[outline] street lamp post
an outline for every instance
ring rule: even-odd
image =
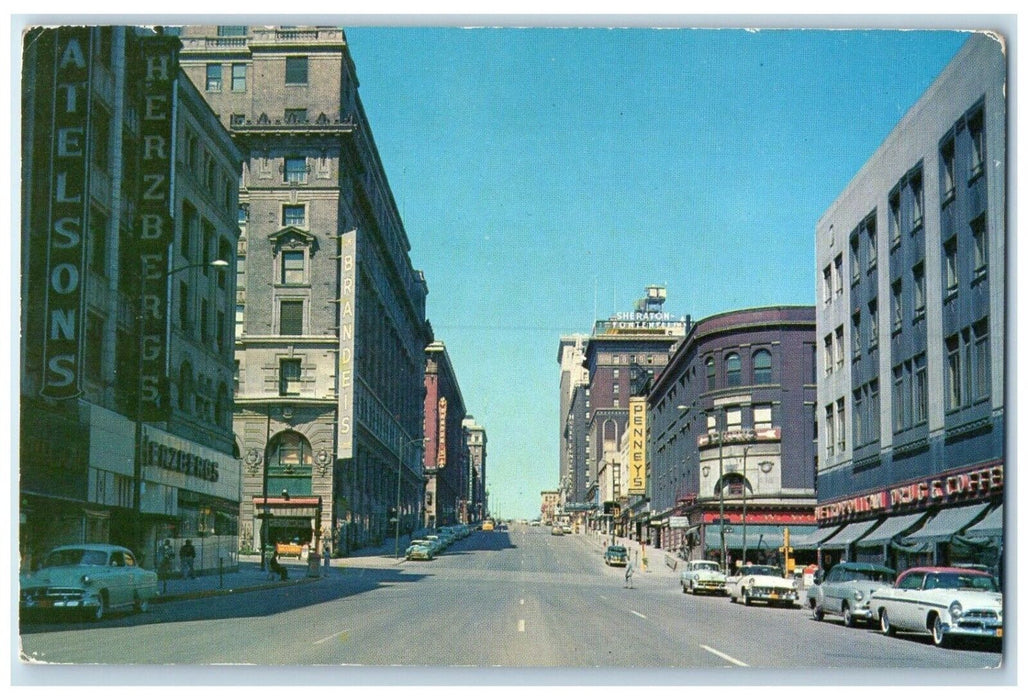
[[[174,275],[187,269],[212,267],[222,269],[229,267],[229,262],[220,259],[212,261],[187,265],[165,271],[152,271],[145,259],[141,264],[139,283],[139,299],[136,317],[137,343],[137,383],[136,410],[134,431],[135,443],[133,470],[133,533],[138,553],[145,551],[144,528],[142,513],[143,467],[145,456],[143,452],[144,398],[146,387],[144,370],[147,349],[146,342],[146,318],[148,313],[154,315],[155,320],[161,320],[155,306],[148,306],[146,291],[148,279],[168,282]],[[166,329],[170,318],[170,293],[163,310]],[[150,387],[151,391],[160,391],[162,387]]]
[[[718,451],[719,473],[718,485],[719,507],[721,558],[722,571],[728,573],[727,560],[727,555],[725,531],[724,484],[723,447],[724,433],[719,424],[718,437],[719,453]]]
[[[412,445],[424,442],[425,438],[411,440],[401,443],[398,453],[397,486],[396,495],[395,524],[395,558],[399,559],[400,512],[401,491],[403,464],[403,457],[406,447]]]
[[[747,492],[746,487],[747,481],[746,460],[748,452],[752,445],[747,444],[744,448],[742,462],[742,475],[743,481],[742,486],[743,494],[742,517],[742,560],[745,565],[747,559],[746,521],[747,507]]]

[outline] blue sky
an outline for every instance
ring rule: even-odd
[[[428,314],[436,335],[448,347],[468,410],[487,431],[490,504],[503,517],[531,517],[539,512],[540,492],[558,484],[558,343],[560,335],[590,332],[593,320],[631,309],[648,284],[667,284],[666,311],[699,319],[718,312],[753,306],[814,303],[815,281],[813,231],[819,217],[967,39],[954,31],[872,31],[679,29],[481,29],[347,26],[365,109],[411,244],[412,263],[424,271],[429,285]]]

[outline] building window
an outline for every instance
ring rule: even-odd
[[[708,357],[705,362],[706,375],[707,391],[714,390],[716,386],[716,377],[715,362],[712,357]]]
[[[219,25],[217,28],[217,36],[222,37],[241,37],[246,36],[247,27],[243,25]]]
[[[902,311],[902,280],[897,280],[893,282],[891,289],[892,291],[892,327],[894,333],[899,331],[902,327],[903,316]]]
[[[844,330],[843,326],[839,326],[835,331],[835,363],[837,368],[841,370],[844,362]]]
[[[291,56],[286,58],[285,83],[295,85],[306,85],[308,81],[308,60],[306,56]]]
[[[912,202],[912,231],[915,231],[923,225],[924,201],[924,194],[922,176],[920,170],[911,176],[910,183]]]
[[[861,388],[853,392],[854,422],[854,428],[853,432],[854,436],[854,446],[857,447],[863,444],[867,441],[867,437],[864,423],[865,419],[865,412],[866,408],[863,395],[865,388]]]
[[[772,429],[772,407],[769,405],[753,405],[753,428],[756,430]]]
[[[244,332],[245,304],[236,304],[235,311],[235,324],[236,328],[235,333],[236,338],[242,337]]]
[[[984,215],[974,220],[971,224],[972,235],[973,239],[973,253],[974,275],[975,281],[979,281],[987,275],[988,261],[988,245],[986,219]]]
[[[220,92],[222,89],[222,66],[219,64],[207,64],[206,69],[206,90],[209,92]]]
[[[836,413],[837,429],[836,433],[838,449],[840,455],[845,451],[846,445],[846,438],[845,399],[843,398],[836,401]]]
[[[304,251],[283,251],[281,258],[281,283],[285,285],[297,285],[305,283],[305,255]]]
[[[215,334],[215,347],[218,352],[222,352],[226,347],[227,343],[226,332],[226,316],[224,311],[218,309],[217,314]]]
[[[924,267],[923,261],[914,266],[912,271],[914,287],[914,315],[915,319],[921,317],[925,314],[926,297]]]
[[[95,209],[91,209],[89,225],[89,246],[88,253],[90,270],[102,275],[106,273],[107,241],[107,231],[108,221],[106,216]]]
[[[280,300],[280,307],[279,330],[280,335],[298,336],[303,334],[303,301],[299,300]]]
[[[741,361],[739,355],[735,353],[731,353],[726,356],[725,362],[726,372],[726,385],[730,387],[741,385]]]
[[[726,423],[725,428],[726,432],[740,432],[742,425],[742,410],[738,407],[730,407],[725,409],[725,419]]]
[[[825,267],[822,273],[823,281],[823,303],[826,305],[830,303],[832,298],[832,284],[831,265]]]
[[[181,281],[179,287],[179,326],[184,330],[190,330],[192,323],[189,299],[189,288],[187,282]]]
[[[231,90],[234,92],[246,92],[246,75],[247,69],[246,64],[238,63],[231,64]]]
[[[104,347],[103,317],[89,311],[86,315],[86,340],[84,350],[84,362],[85,374],[88,379],[97,382],[102,380],[102,362]]]
[[[955,334],[945,339],[947,358],[947,410],[957,410],[962,404],[961,390],[963,385],[959,334]]]
[[[878,344],[879,328],[877,301],[875,298],[868,302],[868,346],[869,350],[876,348]]]
[[[900,197],[898,190],[889,195],[889,229],[890,239],[895,247],[900,242],[901,230]]]
[[[947,296],[957,292],[959,283],[958,266],[958,249],[956,236],[953,236],[943,244],[944,252],[946,291]]]
[[[201,341],[204,345],[208,344],[210,340],[209,317],[209,303],[207,299],[201,299],[200,306],[200,333]]]
[[[902,364],[893,368],[893,427],[895,434],[903,431],[906,427],[906,420],[904,410],[904,374]]]
[[[304,124],[308,122],[307,113],[307,109],[303,108],[287,108],[284,113],[284,121],[288,124]]]
[[[180,367],[178,386],[178,409],[185,412],[191,412],[193,404],[194,382],[191,365],[188,361],[184,361]]]
[[[985,150],[985,140],[984,117],[983,112],[980,111],[968,120],[968,130],[970,137],[971,144],[970,159],[970,173],[972,178],[979,176],[984,172],[984,167],[986,155]]]
[[[928,395],[927,376],[926,357],[925,353],[921,353],[913,358],[913,424],[918,425],[927,422],[928,416]]]
[[[869,272],[877,267],[877,234],[874,215],[873,213],[867,220],[866,226],[867,230],[868,251],[867,268]]]
[[[280,360],[280,373],[279,392],[281,396],[298,396],[300,392],[301,368],[301,359],[290,358]]]
[[[829,458],[835,455],[835,424],[834,409],[832,405],[825,406],[825,437],[826,453]]]
[[[283,205],[282,224],[301,227],[305,225],[305,205]]]
[[[974,324],[972,328],[974,343],[974,349],[975,397],[977,401],[986,398],[991,394],[991,355],[989,349],[989,342],[988,319],[986,318]]]
[[[860,239],[859,234],[855,232],[850,239],[850,256],[851,278],[851,286],[859,283],[861,267],[859,257],[859,243]]]
[[[851,353],[854,360],[861,356],[863,336],[863,330],[861,326],[861,313],[858,311],[852,315],[851,338]]]
[[[232,254],[231,245],[226,239],[219,239],[218,247],[219,247],[217,259],[231,264],[232,260]],[[218,287],[223,290],[227,288],[228,268],[222,267],[218,267],[216,272]]]
[[[824,351],[823,355],[824,359],[824,369],[826,376],[832,373],[834,369],[834,360],[833,337],[831,333],[830,333],[825,336],[823,341],[824,345]]]
[[[771,352],[765,350],[758,350],[753,356],[754,384],[766,384],[771,383],[772,379]]]
[[[842,295],[843,287],[842,258],[841,254],[835,258],[833,272],[835,291],[835,296],[838,297]]]
[[[304,184],[307,180],[307,168],[306,159],[302,157],[288,157],[285,159],[284,174],[285,182],[292,184]]]
[[[943,204],[947,203],[955,197],[955,185],[956,181],[955,168],[955,143],[951,136],[943,145],[940,150],[941,172],[941,184]]]

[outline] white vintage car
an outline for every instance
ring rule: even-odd
[[[683,593],[713,592],[721,594],[725,594],[726,577],[717,562],[706,560],[691,560],[686,563],[680,577]]]
[[[810,607],[816,620],[822,620],[827,615],[837,615],[843,618],[845,626],[852,627],[858,622],[868,623],[872,618],[870,599],[874,591],[882,587],[890,586],[895,579],[896,572],[892,569],[875,564],[859,562],[843,562],[834,566],[824,579],[819,573],[815,578],[815,584],[807,593]]]
[[[798,603],[798,593],[796,581],[784,578],[778,567],[766,565],[744,565],[733,575],[726,578],[726,592],[733,603],[740,599],[746,606],[757,600],[772,605],[780,604],[794,606]]]
[[[54,548],[45,557],[40,568],[33,572],[22,576],[20,582],[20,609],[23,616],[42,613],[77,612],[99,621],[112,609],[131,608],[141,612],[147,610],[151,600],[158,596],[158,578],[156,572],[139,568],[131,551],[121,546],[102,544],[82,544]]]
[[[929,633],[937,646],[946,646],[956,637],[980,637],[998,639],[1003,637],[1003,596],[994,577],[982,571],[949,567],[916,567],[904,571],[893,586],[877,589],[871,596],[872,612],[884,635],[894,635],[898,631]]]

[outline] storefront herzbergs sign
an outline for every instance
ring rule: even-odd
[[[850,516],[891,513],[900,510],[923,510],[931,505],[978,500],[1003,493],[1003,463],[992,463],[943,473],[927,478],[905,482],[880,490],[821,504],[815,508],[817,522],[844,520]]]

